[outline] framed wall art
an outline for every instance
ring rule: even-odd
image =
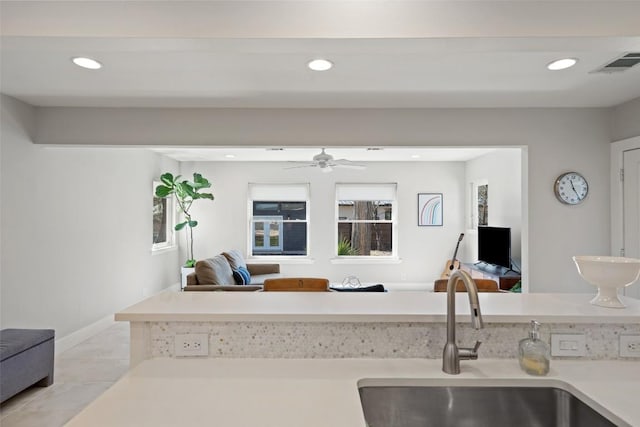
[[[443,226],[443,193],[418,193],[418,226]]]

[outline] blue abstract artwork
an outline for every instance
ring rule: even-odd
[[[442,193],[418,193],[418,226],[443,226],[443,197]]]

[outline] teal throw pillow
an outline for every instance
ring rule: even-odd
[[[238,269],[233,271],[233,275],[234,279],[238,285],[248,285],[251,283],[251,279],[249,271],[244,267],[238,267]]]

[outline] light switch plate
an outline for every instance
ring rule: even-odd
[[[551,334],[551,356],[570,357],[584,357],[586,354],[586,340],[584,334]]]

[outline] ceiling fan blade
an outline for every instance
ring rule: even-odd
[[[332,165],[338,167],[357,169],[361,170],[366,169],[366,165],[356,163],[346,159],[338,159],[333,162]]]
[[[294,166],[289,166],[282,168],[285,169],[289,169],[304,168],[311,167],[315,167],[319,166],[315,163],[306,163],[302,164],[298,164]]]
[[[335,167],[352,169],[355,170],[365,170],[367,166],[355,164],[351,165],[347,164],[336,164]]]

